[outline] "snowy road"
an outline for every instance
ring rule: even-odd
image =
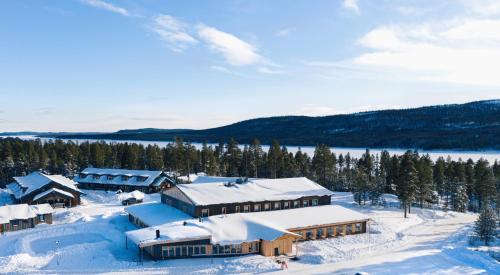
[[[405,236],[396,246],[381,250],[367,252],[367,254],[354,259],[331,264],[326,264],[313,266],[296,263],[290,263],[290,269],[281,273],[294,274],[329,274],[333,273],[344,274],[355,274],[356,272],[363,271],[372,274],[386,274],[389,272],[397,274],[474,274],[487,273],[484,269],[480,267],[481,263],[461,262],[447,253],[455,248],[456,235],[459,235],[463,227],[471,224],[477,218],[472,215],[461,215],[444,219],[430,219],[420,224],[413,226],[402,232]]]

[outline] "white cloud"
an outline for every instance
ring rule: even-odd
[[[199,38],[208,44],[211,49],[221,54],[230,65],[236,66],[255,65],[253,64],[265,63],[265,59],[260,55],[254,46],[240,39],[232,34],[224,32],[212,27],[201,24],[197,26]]]
[[[442,35],[449,39],[468,40],[473,40],[492,41],[496,42],[500,41],[500,20],[467,20],[462,24],[453,27],[442,33]]]
[[[500,14],[500,1],[496,0],[462,0],[463,5],[466,9],[478,14],[490,16],[492,15],[496,15]]]
[[[442,22],[433,26],[426,26],[427,31],[421,32],[422,26],[385,26],[374,29],[360,39],[359,44],[371,50],[352,59],[351,64],[366,66],[370,68],[382,68],[392,70],[396,73],[404,72],[411,73],[416,80],[436,81],[451,83],[500,86],[500,79],[497,74],[500,69],[500,47],[498,36],[492,30],[499,22],[467,21],[451,24],[447,22]],[[468,39],[466,43],[457,43],[455,39]],[[489,27],[481,30],[485,26]]]
[[[278,37],[283,37],[281,38],[289,37],[293,31],[293,29],[291,28],[284,28],[286,29],[282,29],[275,33],[277,34],[274,34]]]
[[[359,14],[360,11],[359,10],[358,0],[344,0],[343,3],[343,7],[354,12]]]
[[[80,0],[85,4],[98,8],[104,9],[112,12],[126,16],[130,16],[131,15],[129,11],[124,8],[119,7],[101,0]]]
[[[282,70],[271,68],[266,66],[262,66],[258,68],[257,67],[257,71],[264,74],[283,74],[286,73]]]
[[[173,51],[180,52],[190,45],[198,43],[199,42],[188,33],[188,26],[175,18],[171,16],[167,15],[159,15],[153,18],[153,31],[158,34],[163,41],[167,42],[169,46]]]

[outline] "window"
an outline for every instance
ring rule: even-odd
[[[310,230],[307,230],[306,235],[306,239],[312,239],[313,235],[313,234],[312,230],[308,229]]]
[[[226,214],[226,207],[222,207],[221,209],[221,213],[224,214]]]
[[[238,205],[236,206],[235,207],[235,213],[239,213],[240,211],[240,206]]]
[[[254,211],[256,212],[260,211],[260,204],[255,204],[254,207]]]
[[[199,246],[195,246],[194,249],[193,255],[194,254],[195,255],[199,255],[200,253],[200,247]]]
[[[176,247],[175,248],[175,255],[177,256],[181,256],[181,248],[182,247],[178,246]]]
[[[168,251],[169,247],[167,246],[162,246],[162,257],[165,258],[169,257]]]
[[[204,217],[208,217],[209,215],[209,209],[202,209],[201,212],[201,216]]]
[[[226,254],[230,254],[231,252],[231,245],[225,245],[224,248],[224,253]]]
[[[101,176],[99,175],[93,175],[93,179],[95,180],[99,180]]]
[[[113,180],[114,178],[115,177],[111,175],[107,175],[107,180]]]
[[[328,227],[327,232],[328,232],[328,236],[334,236],[334,232],[333,227]]]
[[[140,182],[145,182],[147,178],[148,177],[144,177],[141,176],[137,177],[137,181]]]
[[[85,179],[87,176],[87,174],[81,173],[80,176],[81,179]]]
[[[289,202],[284,202],[284,206],[283,207],[284,209],[288,209],[289,207]]]
[[[188,254],[187,247],[186,246],[182,246],[182,256],[187,256]]]
[[[169,257],[175,257],[175,248],[173,247],[169,247],[168,254],[169,252]]]
[[[279,202],[275,202],[274,205],[274,209],[280,209],[281,207],[281,203]]]
[[[323,237],[323,235],[324,229],[322,228],[318,228],[316,231],[316,238],[318,239]]]
[[[250,212],[250,205],[244,205],[244,212]]]
[[[360,223],[356,223],[355,226],[355,232],[357,233],[361,233],[362,231],[362,224]]]
[[[265,203],[264,206],[264,210],[266,211],[270,210],[270,203]]]
[[[303,207],[308,207],[309,205],[309,201],[308,200],[304,200],[303,203]]]
[[[294,209],[295,208],[299,208],[300,206],[300,202],[298,201],[294,201],[293,204]]]
[[[200,249],[200,253],[201,255],[205,255],[206,253],[206,247],[205,246],[201,246]]]
[[[124,175],[122,175],[121,178],[122,181],[128,181],[129,179],[129,177]]]
[[[44,222],[45,221],[44,216],[43,214],[39,215],[38,216],[40,222]]]
[[[231,245],[231,254],[236,254],[237,252],[236,245]]]
[[[318,206],[318,199],[313,199],[312,202],[312,206]]]

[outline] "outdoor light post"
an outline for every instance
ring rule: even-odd
[[[60,241],[58,240],[55,241],[56,247],[56,262],[58,266],[59,264],[59,256],[58,252],[59,248],[58,250],[60,243]]]

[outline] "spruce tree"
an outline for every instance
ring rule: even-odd
[[[485,204],[482,209],[478,219],[475,224],[475,232],[480,239],[487,245],[496,238],[496,233],[497,229],[498,219],[495,212],[491,208],[488,204]]]

